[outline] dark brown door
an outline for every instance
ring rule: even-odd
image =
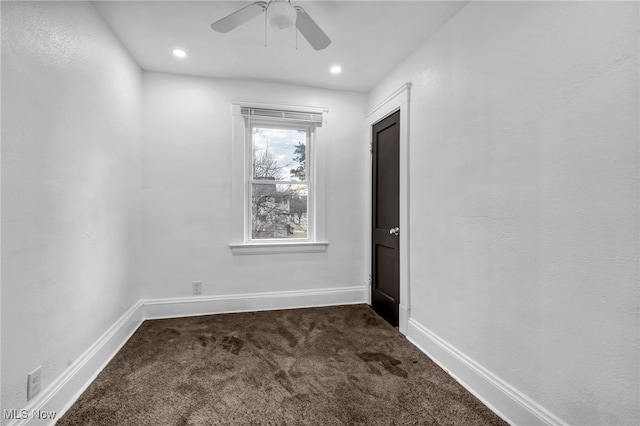
[[[372,181],[372,272],[371,276],[372,284],[371,300],[373,309],[393,326],[398,326],[399,296],[399,182],[399,124],[400,113],[399,111],[373,125],[372,132],[372,168],[373,172]]]

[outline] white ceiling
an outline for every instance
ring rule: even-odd
[[[209,25],[253,1],[236,0],[232,1],[98,1],[92,3],[143,70],[202,76],[277,82],[334,89],[368,92],[395,67],[465,5],[468,1],[292,1],[294,5],[301,5],[312,18],[333,41],[325,50],[315,51],[299,33],[296,51],[296,30],[279,30],[268,27],[268,42],[265,48],[265,21],[261,15],[226,34],[214,32]],[[172,50],[178,46],[188,52],[187,58],[180,60],[173,57]],[[329,74],[329,68],[335,64],[341,65],[344,71],[339,75]]]

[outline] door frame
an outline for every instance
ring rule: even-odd
[[[400,183],[399,206],[399,216],[400,238],[399,242],[400,258],[399,262],[400,270],[399,330],[402,334],[407,335],[408,329],[408,321],[410,317],[410,282],[409,265],[410,261],[409,226],[409,208],[410,204],[409,191],[409,114],[411,83],[407,82],[388,96],[369,111],[366,118],[369,146],[372,147],[372,126],[393,113],[400,110],[400,158],[399,179]],[[372,238],[371,234],[373,209],[371,197],[368,197],[369,201],[368,230],[368,251],[372,251]],[[371,195],[372,187],[372,165],[370,161],[369,170],[369,195]],[[371,280],[369,280],[368,303],[371,304]],[[370,255],[369,257],[369,272],[372,267]]]

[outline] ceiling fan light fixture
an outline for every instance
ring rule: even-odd
[[[297,13],[295,9],[288,0],[274,0],[268,5],[267,12],[267,18],[271,26],[281,30],[293,27],[296,23]]]

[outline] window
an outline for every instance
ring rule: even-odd
[[[233,253],[248,254],[267,252],[312,251],[325,250],[327,243],[323,241],[324,231],[324,218],[322,214],[324,202],[323,185],[318,182],[316,132],[323,123],[323,109],[269,108],[243,104],[234,104],[234,175],[233,196],[235,209],[233,230],[235,242],[230,245]],[[244,218],[240,224],[239,217]]]
[[[251,166],[249,180],[250,202],[248,202],[251,240],[278,239],[308,239],[310,230],[309,212],[308,204],[312,199],[313,192],[306,161],[311,129],[307,127],[285,127],[272,124],[251,124]]]

